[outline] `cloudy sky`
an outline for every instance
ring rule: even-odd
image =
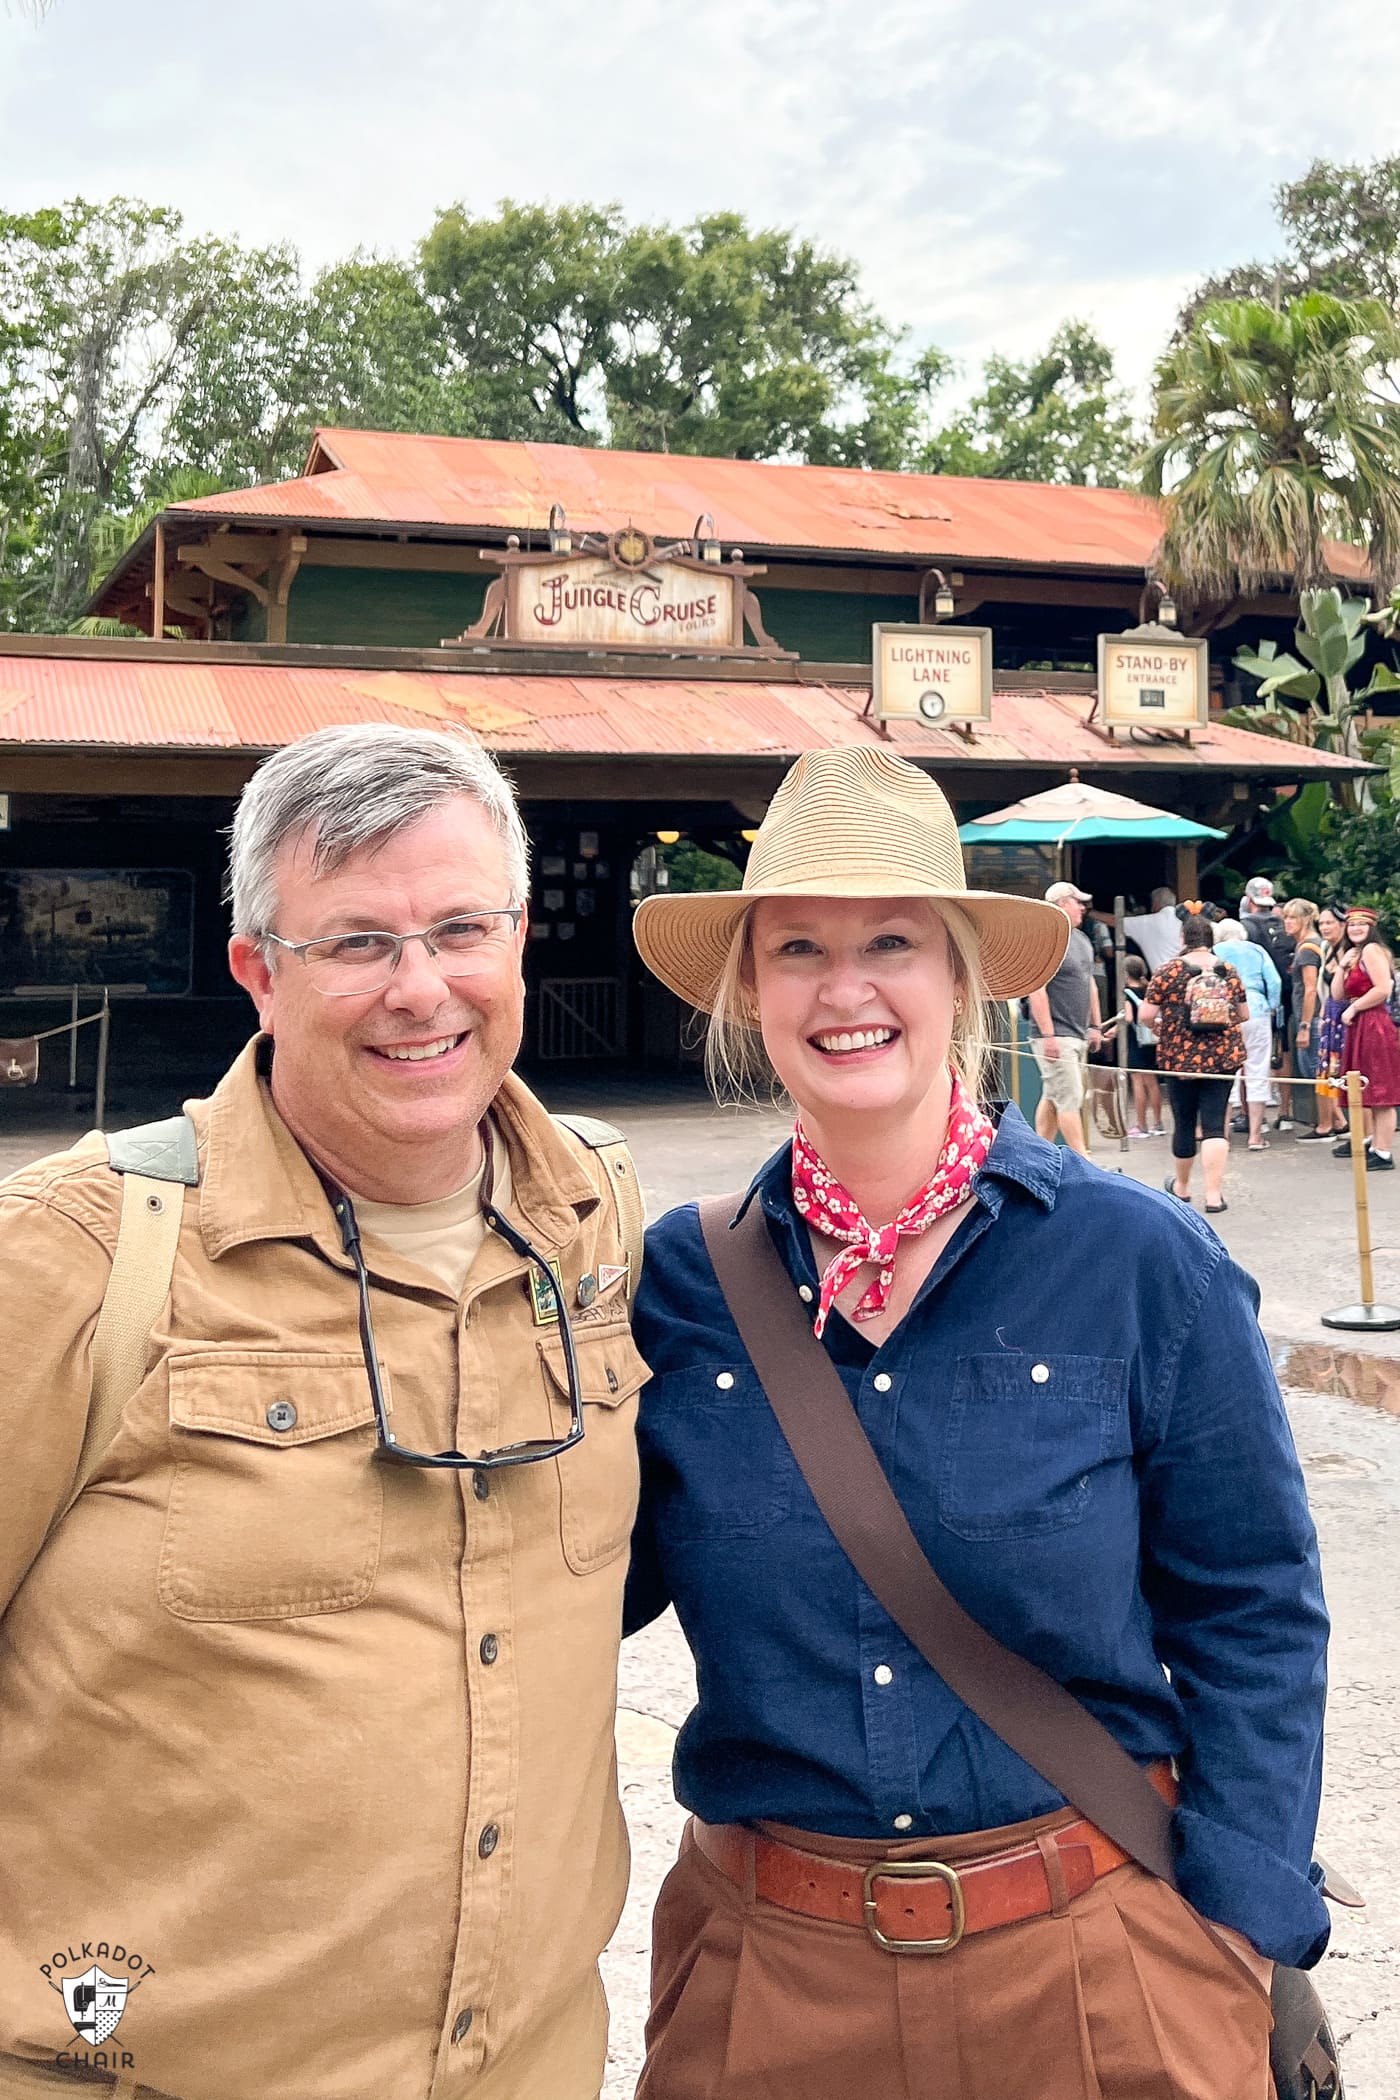
[[[177,8],[170,0],[58,0],[37,24],[20,0],[0,0],[0,209],[120,192],[179,206],[192,229],[296,243],[314,263],[356,246],[407,251],[446,202],[488,211],[497,198],[620,201],[632,216],[680,220],[710,208],[738,208],[760,222],[792,225],[859,260],[870,295],[887,315],[974,365],[991,349],[1028,353],[1069,313],[1095,322],[1136,384],[1145,378],[1183,291],[1205,272],[1273,250],[1272,189],[1317,156],[1352,160],[1400,150],[1400,10],[1389,0],[1197,0],[1179,15],[1158,0],[541,0],[244,0],[234,5]]]

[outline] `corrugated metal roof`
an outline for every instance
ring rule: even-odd
[[[148,656],[102,658],[12,654],[0,653],[0,752],[38,747],[267,751],[324,725],[352,721],[427,722],[458,730],[500,753],[698,757],[779,757],[814,748],[882,741],[876,725],[864,717],[866,689],[711,678],[644,679],[150,661]],[[1153,767],[1265,772],[1281,780],[1355,769],[1347,760],[1212,722],[1188,747],[1174,741],[1110,743],[1087,726],[1088,696],[1021,692],[995,694],[992,725],[977,728],[974,741],[918,723],[889,725],[888,745],[912,757],[963,766],[991,761],[1097,770]]]
[[[662,537],[691,535],[698,515],[709,512],[725,545],[922,559],[1005,562],[1043,567],[1077,566],[1141,573],[1150,561],[1161,529],[1157,504],[1131,491],[605,450],[592,448],[329,429],[318,432],[306,476],[199,500],[174,508],[224,516],[485,530],[543,530],[552,503],[560,502],[574,530],[613,531],[631,520]]]

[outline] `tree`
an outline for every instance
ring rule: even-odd
[[[965,411],[929,440],[920,463],[928,471],[1056,483],[1119,487],[1127,477],[1137,450],[1127,392],[1115,382],[1112,352],[1083,321],[1068,320],[1058,328],[1044,352],[1022,364],[994,355],[985,365],[982,389]]]
[[[1281,310],[1257,300],[1217,301],[1203,308],[1188,333],[1170,346],[1156,368],[1152,443],[1142,458],[1142,487],[1164,500],[1166,517],[1157,568],[1164,579],[1186,598],[1224,600],[1294,579],[1300,589],[1318,588],[1331,581],[1326,539],[1354,540],[1367,548],[1376,580],[1387,586],[1400,559],[1400,406],[1380,387],[1384,367],[1400,358],[1400,324],[1378,300],[1348,301],[1312,291]]]
[[[1178,319],[1178,338],[1193,325],[1204,305],[1218,299],[1261,299],[1278,307],[1315,289],[1345,299],[1377,298],[1394,313],[1400,313],[1400,155],[1364,164],[1338,164],[1319,159],[1299,178],[1275,191],[1275,208],[1284,236],[1284,253],[1271,262],[1249,262],[1205,281],[1195,290]]]
[[[454,342],[482,434],[752,458],[790,457],[883,467],[902,464],[930,393],[948,369],[936,351],[900,370],[895,361],[897,338],[863,301],[853,266],[784,231],[753,231],[739,214],[713,214],[682,228],[627,225],[619,208],[526,206],[506,200],[493,218],[473,218],[461,204],[441,213],[421,249],[422,282]]]

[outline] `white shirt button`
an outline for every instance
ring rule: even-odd
[[[733,1374],[725,1371],[716,1375],[715,1383],[717,1388],[726,1391],[732,1389],[734,1382]]]
[[[1048,1366],[1043,1363],[1036,1363],[1031,1370],[1031,1379],[1038,1384],[1045,1384],[1049,1379],[1051,1374]]]
[[[800,1300],[804,1303],[812,1303],[814,1296],[812,1288],[806,1284],[798,1285],[798,1293]]]
[[[909,1813],[901,1813],[894,1818],[894,1828],[899,1831],[906,1831],[912,1828],[914,1818]]]
[[[890,1390],[893,1382],[891,1375],[885,1372],[876,1373],[872,1381],[875,1390],[883,1394]]]
[[[893,1681],[893,1669],[884,1663],[874,1667],[873,1676],[876,1684],[883,1687],[890,1685]]]

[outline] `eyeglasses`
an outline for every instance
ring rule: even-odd
[[[579,1444],[584,1438],[581,1380],[571,1328],[559,1280],[549,1262],[489,1203],[483,1206],[485,1219],[518,1256],[532,1264],[547,1288],[557,1314],[570,1404],[570,1429],[563,1438],[525,1440],[471,1457],[454,1450],[430,1454],[416,1452],[399,1443],[390,1427],[371,1313],[368,1276],[360,1244],[359,1228],[349,1196],[327,1180],[325,1184],[341,1234],[342,1244],[355,1269],[359,1296],[359,1331],[377,1428],[376,1459],[409,1466],[490,1472],[538,1462],[559,1455]]]
[[[420,940],[445,977],[459,979],[484,974],[496,965],[508,938],[520,925],[524,907],[516,905],[449,917],[420,930],[399,934],[375,930],[355,930],[295,943],[267,931],[259,937],[296,956],[308,971],[314,987],[328,998],[367,995],[386,987],[394,976],[406,943]]]

